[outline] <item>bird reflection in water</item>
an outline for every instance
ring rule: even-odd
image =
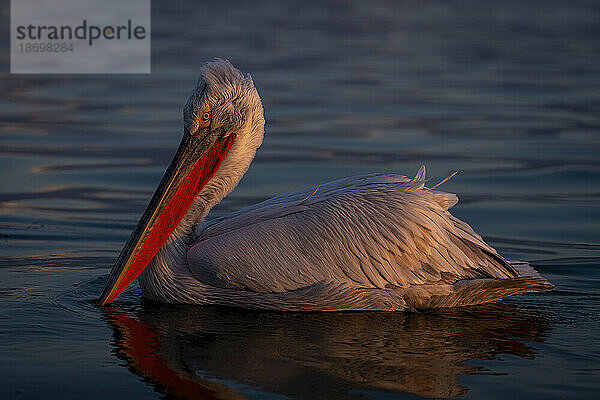
[[[500,303],[461,309],[451,309],[414,313],[309,313],[291,314],[241,311],[231,309],[147,304],[135,311],[113,308],[108,309],[108,319],[114,330],[116,353],[125,360],[131,371],[153,384],[156,390],[172,398],[213,398],[244,399],[248,393],[273,393],[298,398],[314,398],[316,393],[325,398],[358,398],[357,390],[404,392],[426,397],[448,398],[464,395],[469,389],[460,383],[459,375],[479,373],[480,369],[465,362],[472,360],[494,359],[501,353],[527,358],[535,357],[535,349],[523,342],[541,342],[550,326],[549,315],[505,303]]]

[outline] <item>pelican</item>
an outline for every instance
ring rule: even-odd
[[[391,174],[370,174],[346,178],[270,199],[223,217],[205,221],[209,210],[233,190],[249,167],[263,139],[265,121],[261,100],[250,75],[245,75],[225,60],[216,59],[202,65],[199,78],[183,110],[183,139],[148,206],[114,264],[97,304],[111,304],[137,277],[143,296],[154,301],[167,303],[210,304],[256,309],[300,311],[399,310],[470,305],[494,301],[514,294],[545,291],[554,287],[526,263],[511,263],[497,253],[466,223],[453,216],[448,210],[458,201],[456,195],[425,187],[425,167],[412,178]]]

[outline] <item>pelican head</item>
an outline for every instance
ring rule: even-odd
[[[216,59],[202,66],[199,78],[183,110],[184,130],[183,138],[173,160],[166,171],[147,208],[124,247],[115,263],[99,300],[99,305],[108,304],[121,294],[139,275],[178,228],[185,217],[203,218],[209,210],[198,210],[194,203],[201,194],[210,189],[217,202],[233,189],[247,169],[262,141],[264,126],[263,109],[259,95],[250,76],[244,75],[226,60]]]

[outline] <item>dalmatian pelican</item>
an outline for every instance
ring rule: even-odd
[[[252,80],[225,60],[215,59],[202,66],[199,78],[183,110],[184,132],[181,144],[140,220],[117,259],[98,301],[99,306],[111,303],[137,278],[144,297],[158,302],[221,305],[257,309],[300,311],[399,310],[470,305],[494,301],[514,294],[545,291],[554,287],[526,263],[511,263],[496,252],[466,223],[453,216],[448,210],[458,201],[456,195],[426,187],[424,166],[413,178],[392,174],[370,174],[346,178],[270,199],[220,218],[205,221],[210,209],[234,189],[248,168],[262,142],[265,122],[261,100]]]

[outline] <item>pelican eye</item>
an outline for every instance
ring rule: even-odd
[[[200,124],[199,122],[200,127],[205,127],[209,125],[210,125],[211,119],[211,114],[210,112],[206,112],[202,114],[200,118]]]

